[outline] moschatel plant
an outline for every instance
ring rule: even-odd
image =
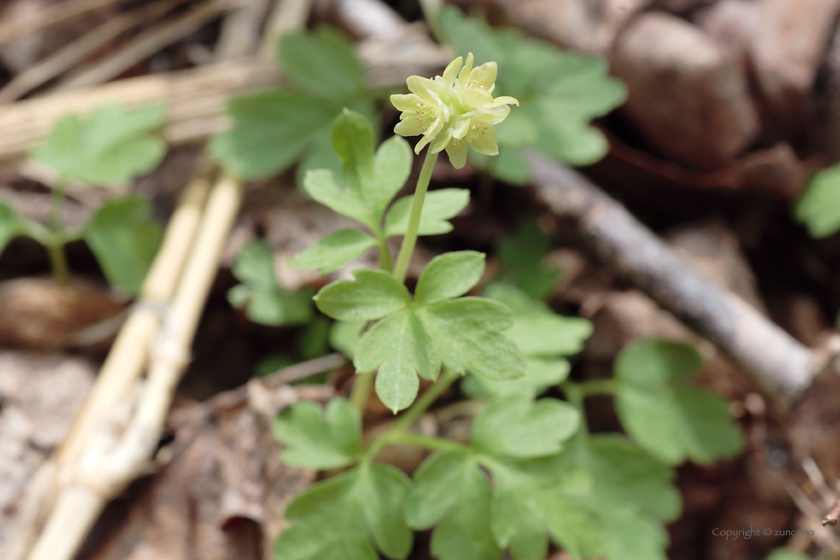
[[[160,225],[151,219],[149,201],[139,196],[131,195],[112,198],[98,208],[87,224],[69,227],[62,222],[62,208],[65,201],[67,181],[75,181],[91,187],[112,187],[126,185],[134,178],[151,170],[159,164],[166,152],[166,142],[151,133],[165,121],[165,107],[158,105],[127,110],[117,105],[106,105],[84,118],[71,114],[59,119],[46,139],[30,152],[30,158],[52,170],[58,176],[51,186],[51,210],[48,225],[20,217],[9,205],[0,202],[0,252],[10,240],[19,235],[31,237],[47,249],[56,283],[64,286],[70,281],[64,247],[71,242],[84,239],[96,257],[110,283],[130,295],[137,293],[159,245],[162,233]]]
[[[341,349],[352,354],[357,376],[349,399],[335,398],[324,409],[312,402],[296,403],[276,419],[273,432],[285,448],[281,459],[292,466],[342,472],[315,484],[291,501],[285,513],[290,525],[276,541],[275,556],[283,560],[406,558],[412,549],[413,530],[432,529],[431,552],[443,560],[496,560],[507,550],[518,560],[543,560],[551,540],[575,558],[597,557],[609,560],[664,560],[668,537],[663,524],[678,517],[681,507],[672,466],[689,459],[705,464],[740,451],[741,437],[722,399],[683,383],[703,362],[694,347],[670,341],[644,340],[624,350],[616,361],[614,379],[576,382],[568,380],[569,366],[564,357],[579,352],[592,327],[585,321],[557,316],[550,308],[510,283],[492,283],[483,298],[467,295],[484,276],[484,254],[467,250],[442,254],[432,259],[419,275],[413,295],[404,284],[417,237],[450,231],[448,220],[466,206],[469,192],[455,188],[427,191],[437,155],[445,150],[455,168],[465,165],[468,147],[488,157],[499,153],[493,126],[501,123],[518,103],[513,97],[493,97],[497,66],[492,61],[473,68],[474,57],[457,58],[434,80],[413,76],[406,81],[411,93],[391,96],[401,114],[397,134],[421,137],[414,151],[427,150],[414,193],[391,203],[411,172],[411,152],[407,141],[396,135],[375,149],[375,134],[366,117],[348,110],[336,117],[330,136],[343,171],[311,170],[304,177],[303,188],[317,201],[363,225],[367,231],[348,229],[330,234],[292,259],[292,266],[333,271],[373,248],[379,252],[380,269],[357,269],[351,278],[324,286],[314,298],[317,308],[358,337],[342,336]],[[415,434],[410,427],[449,386],[467,374],[462,391],[485,402],[474,421],[469,444]],[[619,417],[629,435],[588,433],[583,402],[591,394],[614,396]],[[410,479],[404,472],[374,459],[389,444],[410,444],[433,451]],[[398,417],[389,430],[362,444],[362,415],[372,390]],[[396,260],[392,259],[387,240],[395,235],[404,237]],[[557,384],[567,400],[538,396]],[[420,377],[433,383],[420,394]]]

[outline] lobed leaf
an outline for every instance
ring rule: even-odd
[[[389,273],[380,270],[362,269],[353,272],[355,280],[343,280],[329,284],[320,290],[315,297],[316,304],[321,311],[331,317],[342,321],[375,320],[397,312],[412,303],[411,297],[404,285],[398,281]]]
[[[372,127],[368,120],[360,114],[349,110],[345,108],[333,122],[331,130],[331,138],[333,149],[343,164],[344,177],[357,191],[361,195],[362,185],[372,181],[373,175],[374,151],[375,135]]]
[[[158,104],[131,110],[112,104],[98,108],[88,118],[70,114],[59,119],[45,140],[29,152],[32,158],[52,168],[62,177],[74,179],[95,187],[127,184],[135,177],[151,170],[159,164],[166,152],[166,145],[159,137],[149,134],[165,122],[166,108]]]
[[[395,413],[410,406],[416,397],[419,387],[418,376],[431,380],[436,378],[441,368],[441,363],[429,337],[415,313],[410,310],[403,310],[380,322],[364,335],[355,350],[354,365],[358,372],[365,373],[378,369],[375,382],[376,392],[382,402]]]
[[[288,506],[285,515],[291,526],[282,532],[275,544],[275,557],[284,560],[378,560],[377,549],[390,559],[399,560],[406,558],[411,548],[413,536],[404,519],[402,512],[411,483],[402,472],[390,466],[364,463],[352,470],[316,484],[295,498]]]
[[[272,251],[265,242],[255,240],[242,247],[232,268],[233,274],[241,283],[228,291],[228,300],[234,308],[244,308],[249,319],[259,324],[275,326],[305,322],[311,318],[311,303],[309,299],[309,292],[303,291],[290,293],[279,286],[276,278]]]
[[[487,296],[506,305],[513,311],[516,321],[512,328],[506,332],[507,337],[514,341],[525,355],[531,357],[550,357],[571,355],[581,351],[585,340],[589,337],[592,331],[591,323],[585,319],[565,317],[553,313],[548,306],[527,296],[524,292],[510,285],[502,284],[493,284],[484,292]]]
[[[293,404],[288,411],[275,419],[272,427],[275,438],[287,447],[282,455],[283,462],[291,466],[324,470],[338,468],[357,463],[362,458],[361,439],[361,418],[358,412],[345,398],[335,398],[329,402],[325,411],[313,402],[303,401]]]
[[[568,361],[562,358],[552,359],[526,358],[525,376],[519,378],[507,380],[492,380],[476,375],[470,375],[464,379],[461,385],[462,390],[470,397],[477,398],[491,396],[524,395],[533,399],[550,387],[558,385],[568,377],[571,367]]]
[[[377,221],[381,221],[384,212],[388,205],[405,183],[410,174],[414,155],[411,148],[405,139],[395,135],[381,144],[375,153],[373,167],[373,177],[362,186],[365,197],[375,212]]]
[[[417,235],[436,235],[450,232],[454,227],[447,221],[458,215],[467,205],[469,201],[469,191],[462,189],[440,189],[426,193]],[[385,233],[388,237],[401,235],[405,235],[408,225],[410,210],[414,195],[410,195],[400,199],[390,208],[385,218]]]
[[[683,385],[681,380],[696,371],[703,361],[695,348],[687,344],[664,340],[649,339],[639,342],[624,349],[617,358],[615,367],[616,377],[619,383],[616,395],[617,413],[628,433],[646,449],[662,460],[674,464],[690,459],[701,464],[708,464],[722,457],[730,457],[739,453],[743,444],[741,433],[732,420],[726,401],[709,392]]]
[[[139,292],[146,275],[152,263],[162,240],[162,229],[160,224],[151,218],[151,209],[149,201],[139,196],[130,195],[123,198],[110,200],[101,206],[85,229],[84,239],[95,255],[109,282],[129,294],[134,296]]]
[[[478,283],[484,270],[484,254],[473,251],[460,251],[447,253],[437,256],[431,260],[420,275],[415,292],[415,296],[418,304],[425,305],[436,303],[463,295]]]
[[[437,524],[433,533],[431,545],[432,554],[441,560],[492,560],[501,558],[502,550],[496,545],[489,527],[491,489],[486,479],[478,469],[476,461],[467,452],[455,451],[443,451],[433,455],[422,464],[415,475],[415,485],[406,503],[405,513],[408,524],[415,529],[426,529]]]
[[[294,84],[303,91],[320,98],[339,99],[361,94],[365,89],[365,73],[360,61],[353,52],[353,45],[346,37],[336,30],[326,27],[321,27],[312,33],[300,32],[285,33],[278,44],[281,66]]]
[[[522,458],[531,458],[556,454],[561,450],[562,443],[576,432],[581,424],[577,410],[567,403],[554,399],[544,399],[534,402],[530,397],[522,395],[512,395],[493,400],[477,416],[473,425],[473,442],[480,451],[499,457]]]
[[[288,261],[290,267],[304,269],[318,268],[321,274],[328,274],[361,256],[365,251],[376,245],[376,241],[370,236],[358,230],[344,229],[329,234],[304,250]]]
[[[502,283],[514,285],[533,299],[541,300],[549,296],[554,290],[559,280],[561,272],[558,268],[548,266],[543,262],[551,249],[551,239],[549,235],[541,230],[537,220],[530,220],[520,227],[518,231],[512,235],[504,238],[498,244],[498,257],[500,264],[500,271],[496,278]],[[510,150],[503,153],[515,153]]]
[[[525,367],[524,360],[516,345],[499,332],[510,327],[513,321],[510,311],[502,304],[483,298],[467,297],[426,306],[417,311],[424,328],[428,332],[445,367],[453,372],[460,373],[472,372],[493,379],[511,379],[523,376]]]

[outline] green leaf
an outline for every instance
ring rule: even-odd
[[[365,76],[363,67],[353,51],[353,44],[338,31],[327,27],[321,27],[313,33],[298,32],[284,34],[279,43],[279,58],[283,69],[295,85],[303,91],[321,98],[338,99],[354,96],[364,92],[365,86]]]
[[[346,356],[352,359],[355,353],[355,350],[363,334],[364,329],[368,322],[366,321],[352,321],[348,322],[340,321],[336,321],[333,325],[329,337],[330,344]]]
[[[477,398],[489,396],[524,395],[533,399],[550,387],[558,385],[568,377],[571,367],[568,361],[564,359],[542,359],[532,358],[526,360],[526,375],[516,379],[495,381],[476,375],[470,375],[464,379],[461,386],[462,390],[470,397]]]
[[[433,455],[422,464],[415,475],[415,486],[407,500],[405,512],[408,525],[416,529],[426,529],[437,524],[433,533],[431,545],[432,554],[441,560],[495,560],[502,557],[502,551],[495,543],[489,526],[491,489],[485,477],[478,469],[475,460],[463,451],[445,451]]]
[[[381,144],[374,157],[373,178],[362,186],[365,197],[374,211],[379,223],[388,205],[405,183],[410,174],[414,155],[411,148],[405,139],[395,135]]]
[[[312,292],[302,291],[293,294],[278,285],[275,273],[273,255],[270,247],[263,241],[254,240],[243,246],[232,269],[234,275],[241,283],[228,291],[228,300],[233,307],[246,310],[247,317],[256,323],[273,326],[306,322],[310,319],[312,311],[309,296]]]
[[[288,261],[290,267],[302,269],[320,268],[320,274],[328,274],[361,256],[365,251],[376,245],[376,241],[368,235],[357,230],[343,229],[326,236]]]
[[[560,272],[557,268],[544,265],[544,260],[551,249],[551,239],[549,235],[542,231],[536,219],[527,221],[514,235],[502,238],[498,245],[498,258],[500,262],[500,270],[497,278],[500,282],[514,285],[533,299],[541,300],[551,295],[559,280]]]
[[[442,254],[432,259],[421,274],[415,292],[415,296],[418,304],[426,305],[461,296],[478,283],[484,270],[484,254],[473,251],[462,251]]]
[[[320,290],[315,298],[316,305],[322,312],[331,317],[342,321],[375,320],[399,311],[413,302],[406,288],[389,273],[379,270],[362,269],[353,272],[355,280],[343,280],[331,283]]]
[[[514,343],[499,332],[509,328],[514,320],[510,312],[504,305],[484,298],[467,297],[423,307],[416,312],[433,341],[438,354],[446,368],[455,373],[471,372],[493,379],[511,379],[523,376],[525,368],[524,359]]]
[[[450,232],[454,227],[447,221],[456,216],[465,208],[469,201],[469,191],[462,189],[440,189],[426,193],[418,231],[418,235],[435,235]],[[389,210],[385,219],[385,232],[387,236],[405,235],[408,224],[410,210],[414,195],[410,195],[399,199]]]
[[[677,464],[687,459],[703,464],[710,464],[719,458],[737,455],[744,444],[739,428],[733,423],[726,401],[709,392],[684,385],[683,380],[697,370],[703,361],[695,348],[686,344],[672,341],[651,339],[641,341],[625,348],[618,356],[615,366],[616,378],[619,382],[616,394],[617,412],[626,431],[646,449],[665,462]]]
[[[395,413],[410,406],[416,397],[419,387],[418,375],[426,379],[435,379],[440,371],[441,363],[429,337],[415,313],[410,310],[404,310],[378,323],[363,336],[355,351],[354,366],[359,373],[366,373],[379,369],[374,383],[377,394],[382,402]]]
[[[364,200],[359,189],[342,185],[334,173],[328,170],[319,169],[307,173],[304,179],[304,189],[313,199],[338,213],[352,218],[374,229],[376,225],[369,207]]]
[[[160,163],[166,152],[166,145],[159,137],[149,134],[165,122],[166,110],[162,104],[155,104],[129,111],[118,105],[106,105],[95,110],[90,116],[85,118],[74,115],[66,115],[57,121],[48,137],[29,152],[32,158],[54,169],[62,177],[71,178],[96,187],[127,184],[135,177],[150,171]]]
[[[473,425],[473,442],[480,451],[497,456],[515,458],[531,458],[555,454],[561,450],[562,442],[568,439],[579,429],[580,423],[579,414],[573,406],[555,399],[542,399],[534,403],[528,396],[515,395],[493,400],[477,416]]]
[[[370,182],[373,176],[374,149],[375,135],[372,127],[368,120],[360,114],[345,109],[333,122],[331,132],[331,139],[333,148],[343,165],[345,179],[356,189],[361,189],[362,184]]]
[[[770,555],[764,560],[811,560],[810,556],[804,553],[795,552],[784,548],[778,548],[770,552]]]
[[[597,435],[589,437],[589,443],[568,447],[561,455],[545,460],[542,467],[553,464],[548,470],[556,472],[567,472],[573,469],[583,469],[591,479],[588,491],[581,491],[580,485],[546,485],[533,498],[539,501],[541,513],[553,540],[574,557],[598,557],[607,560],[666,560],[665,550],[668,539],[663,523],[676,519],[680,510],[680,496],[672,482],[674,475],[673,471],[636,448],[621,436]]]
[[[21,221],[14,209],[9,205],[0,200],[0,253],[2,253],[9,241],[21,233]]]
[[[795,206],[795,215],[798,221],[807,226],[811,235],[818,238],[826,237],[840,230],[840,165],[836,165],[820,171],[813,176]]]
[[[85,229],[84,239],[96,256],[109,282],[132,296],[137,294],[156,254],[162,238],[162,227],[151,218],[150,203],[144,198],[137,196],[128,196],[124,198],[110,200],[102,205]]]
[[[404,521],[402,512],[411,484],[402,472],[388,465],[363,464],[354,469],[312,486],[293,500],[286,509],[285,517],[292,525],[281,534],[275,544],[275,557],[284,560],[377,560],[376,548],[389,558],[399,560],[406,558],[411,549],[413,535]]]
[[[324,470],[338,468],[357,463],[362,458],[361,439],[361,418],[359,413],[346,399],[336,398],[330,401],[325,412],[314,402],[304,401],[293,404],[287,411],[276,418],[272,427],[275,438],[286,446],[282,456],[283,462],[291,466]]]
[[[291,166],[311,144],[320,130],[327,128],[341,107],[310,96],[290,92],[270,91],[233,99],[228,105],[227,112],[234,124],[230,130],[214,137],[210,144],[210,152],[229,171],[244,179],[261,179],[275,175]]]
[[[485,295],[504,304],[512,310],[517,322],[505,334],[515,342],[525,356],[532,357],[551,357],[571,355],[581,351],[585,340],[589,337],[592,331],[591,323],[583,319],[566,317],[553,313],[547,305],[532,299],[520,290],[510,285],[498,283],[492,285],[485,291]]]

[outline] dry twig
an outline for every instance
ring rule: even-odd
[[[0,47],[30,34],[65,22],[88,12],[113,4],[125,1],[126,0],[71,0],[64,2],[58,3],[37,13],[32,17],[21,20],[5,21],[0,27]]]
[[[6,103],[21,97],[34,88],[59,75],[116,37],[149,20],[155,20],[186,0],[159,0],[159,1],[111,19],[102,25],[18,74],[0,90],[0,103]]]
[[[812,350],[805,347],[739,297],[716,286],[687,265],[664,243],[636,219],[621,205],[580,174],[543,156],[533,154],[529,157],[534,173],[534,180],[538,193],[555,214],[572,217],[597,254],[608,264],[631,280],[662,306],[727,353],[747,371],[753,373],[764,386],[792,398],[799,396],[828,362],[829,352],[820,349]]]

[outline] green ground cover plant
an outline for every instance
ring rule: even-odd
[[[22,218],[8,204],[0,202],[0,252],[12,238],[20,235],[31,237],[47,249],[56,282],[63,286],[69,282],[69,275],[64,248],[70,242],[83,239],[94,253],[108,281],[130,296],[137,293],[160,243],[162,232],[161,226],[151,218],[150,203],[144,198],[136,195],[116,196],[100,206],[86,224],[70,227],[64,225],[61,217],[68,180],[94,188],[123,187],[134,178],[150,171],[158,165],[166,153],[166,143],[151,132],[161,126],[165,118],[165,107],[158,105],[127,110],[118,105],[105,105],[86,117],[71,114],[59,119],[46,139],[30,151],[30,158],[54,171],[56,178],[51,187],[51,211],[48,225]]]

